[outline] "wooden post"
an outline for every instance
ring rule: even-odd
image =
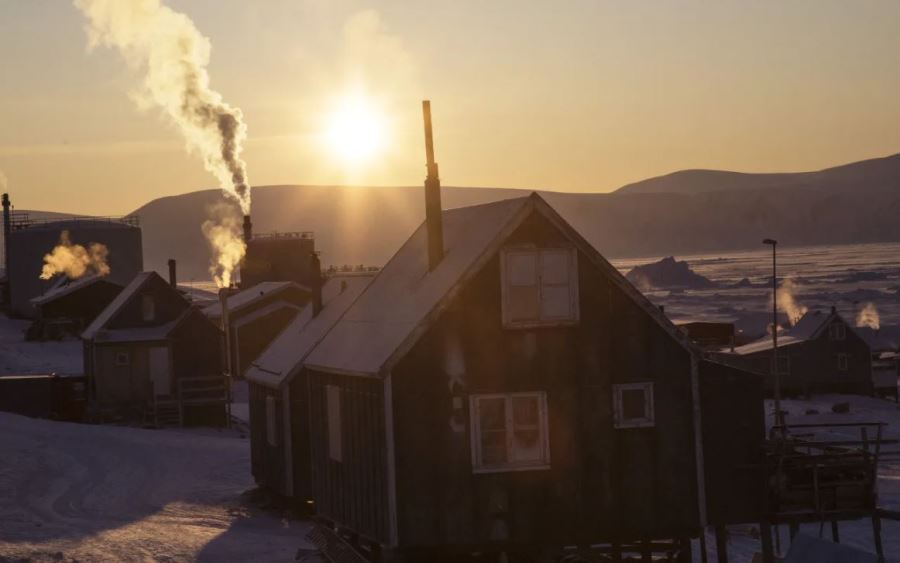
[[[760,523],[760,535],[763,559],[763,563],[775,563],[775,559],[772,541],[772,530],[770,524],[766,521]]]
[[[715,527],[716,549],[717,559],[718,563],[728,563],[727,531],[724,525],[718,525]]]
[[[874,512],[872,516],[873,531],[875,548],[877,554],[880,562],[884,560],[884,556],[881,533],[881,520],[878,513]]]
[[[831,530],[832,538],[834,543],[840,543],[839,534],[839,525],[837,520],[834,518],[831,522]]]
[[[706,540],[706,528],[702,528],[699,538],[700,542],[699,541],[701,556],[701,563],[708,563],[708,550]]]

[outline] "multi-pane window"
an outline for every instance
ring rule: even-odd
[[[506,327],[524,327],[548,324],[571,323],[578,321],[577,255],[574,248],[514,248],[505,250],[501,255],[503,308],[503,322]]]
[[[477,472],[484,472],[548,468],[550,463],[546,396],[544,392],[503,394],[475,395],[470,398],[473,469]]]
[[[832,340],[844,340],[846,337],[846,328],[844,324],[840,322],[834,322],[829,325],[829,338]]]
[[[837,356],[837,369],[840,371],[848,371],[848,355],[844,353],[838,353]]]
[[[155,302],[153,296],[149,294],[143,294],[141,299],[142,311],[142,321],[151,321],[155,320]]]
[[[614,422],[615,428],[628,428],[651,427],[655,425],[655,419],[653,395],[653,383],[646,382],[642,383],[613,384],[613,400]]]
[[[332,460],[340,462],[343,461],[342,450],[341,397],[341,391],[339,387],[332,385],[325,385],[326,395],[327,422],[328,438],[328,448],[329,456]]]

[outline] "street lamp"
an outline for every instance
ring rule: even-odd
[[[773,298],[772,336],[773,341],[772,363],[774,378],[775,425],[783,425],[784,423],[781,407],[781,397],[780,374],[778,363],[778,344],[777,301],[776,252],[777,242],[775,239],[767,238],[762,241],[765,245],[771,245],[772,249],[772,276]]]

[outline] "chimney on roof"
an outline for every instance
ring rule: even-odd
[[[252,224],[251,220],[250,215],[243,215],[243,233],[244,243],[248,245],[252,237]]]
[[[431,112],[429,99],[422,102],[424,120],[427,175],[425,181],[425,202],[429,271],[433,270],[441,261],[444,253],[440,183],[438,172],[438,166],[434,159]]]
[[[3,218],[4,240],[4,266],[8,281],[10,279],[9,272],[9,250],[10,246],[9,237],[11,229],[10,220],[10,209],[11,205],[8,193],[4,193],[2,196]]]
[[[176,262],[176,260],[169,258],[168,261],[168,269],[169,283],[172,288],[177,288]]]
[[[310,253],[310,274],[312,297],[311,295],[312,314],[315,318],[321,311],[323,306],[322,295],[322,287],[323,283],[320,260],[316,252]]]

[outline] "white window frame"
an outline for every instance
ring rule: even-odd
[[[849,355],[845,353],[838,353],[836,356],[837,366],[837,370],[841,372],[845,372],[849,371]]]
[[[550,469],[551,465],[550,457],[547,397],[545,392],[534,392],[480,394],[470,395],[469,399],[470,415],[470,436],[473,473],[493,473]],[[509,461],[498,464],[486,464],[482,461],[480,420],[479,411],[479,401],[487,399],[505,399],[506,403],[505,408],[506,417],[505,430],[506,436],[507,458],[510,459],[514,448],[513,439],[514,428],[512,402],[514,398],[538,398],[538,426],[540,437],[541,459],[534,461]]]
[[[577,249],[571,246],[551,247],[519,246],[505,247],[501,252],[501,304],[503,324],[505,328],[526,328],[546,326],[574,325],[578,323],[580,318],[578,283],[578,258]],[[511,282],[508,278],[509,261],[512,256],[517,254],[522,255],[534,255],[536,267],[535,273],[538,296],[538,318],[532,319],[513,319],[509,303],[509,287]],[[565,252],[569,253],[568,283],[571,315],[564,317],[544,317],[541,308],[541,296],[544,285],[541,274],[542,270],[541,266],[543,254]]]
[[[613,384],[612,388],[613,402],[614,427],[618,429],[655,427],[654,384],[651,382],[640,382],[636,383]],[[646,416],[638,418],[625,418],[624,408],[622,398],[623,391],[629,391],[632,390],[640,390],[644,392],[644,410]]]
[[[830,340],[837,341],[841,341],[846,339],[846,326],[842,322],[836,321],[829,324],[829,336]]]
[[[277,409],[276,398],[272,395],[266,395],[265,402],[266,430],[267,443],[273,447],[278,446],[277,425]]]
[[[325,385],[326,415],[326,419],[328,439],[328,454],[330,459],[337,462],[343,462],[341,404],[341,388],[334,385]]]
[[[141,295],[141,310],[142,320],[146,322],[154,321],[156,318],[155,311],[156,313],[155,301],[153,295],[148,293],[146,293]]]
[[[129,351],[122,350],[115,352],[115,365],[120,366],[127,366],[131,364],[131,356]]]

